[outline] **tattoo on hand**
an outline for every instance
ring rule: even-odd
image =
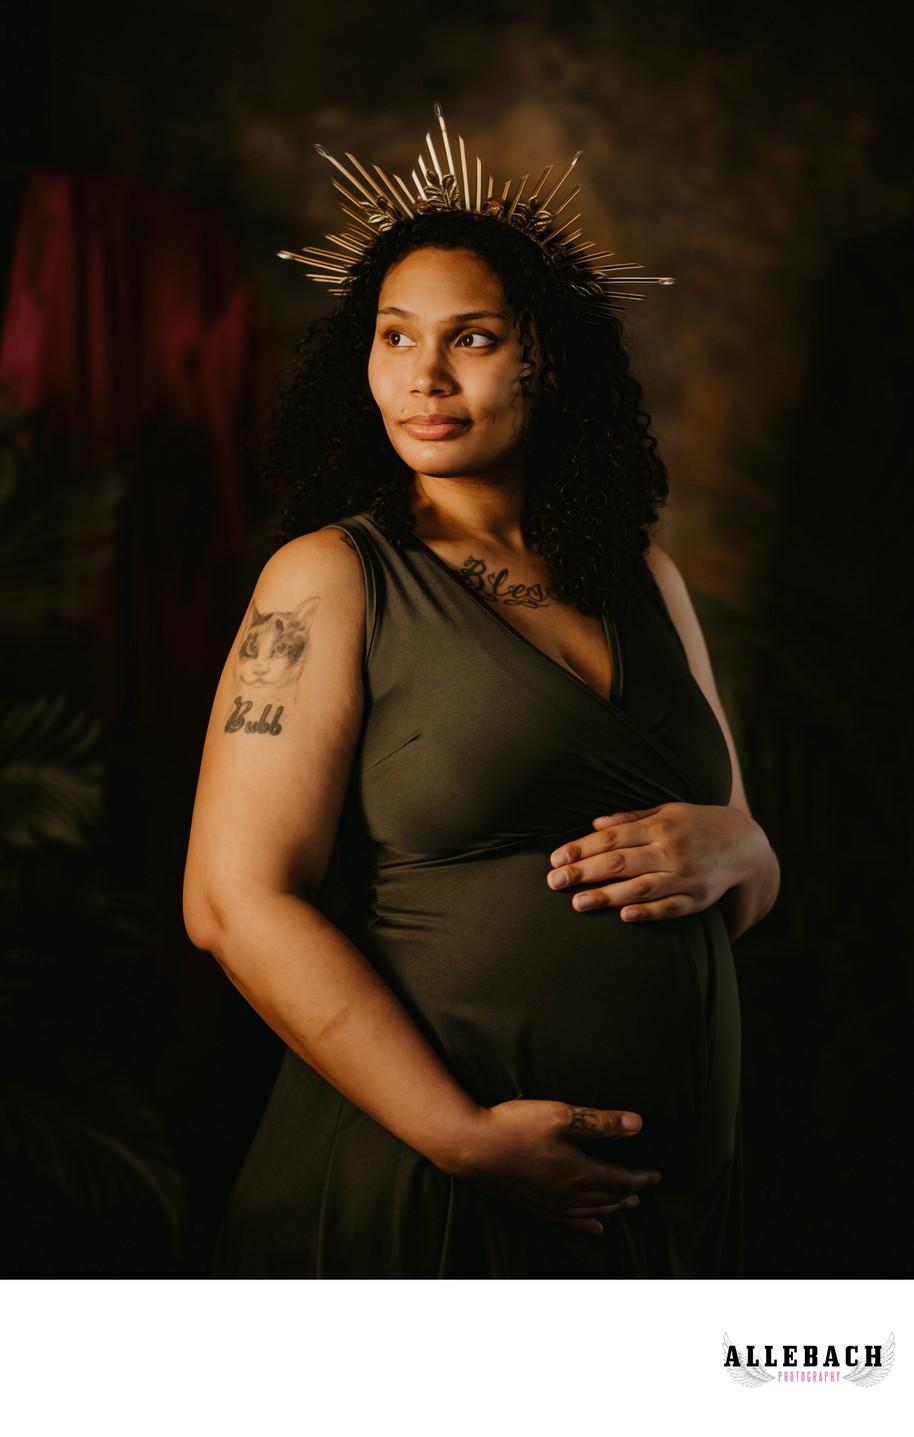
[[[235,682],[249,688],[283,688],[295,681],[300,674],[308,653],[311,627],[321,598],[311,597],[292,611],[261,614],[252,601],[235,664]]]
[[[271,719],[272,704],[266,704],[258,719],[248,720],[247,716],[252,708],[252,701],[244,700],[239,696],[234,699],[234,709],[225,723],[225,732],[229,734],[237,732],[255,733],[277,735],[282,732],[280,721],[284,705],[278,705]]]
[[[571,1119],[569,1125],[571,1129],[591,1131],[600,1131],[595,1110],[588,1108],[573,1107]]]
[[[500,602],[510,606],[522,606],[535,609],[547,606],[553,602],[561,602],[558,592],[552,585],[508,583],[508,569],[487,572],[487,562],[469,555],[457,575],[470,590],[493,602]]]

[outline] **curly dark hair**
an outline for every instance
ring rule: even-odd
[[[560,278],[552,261],[534,241],[501,221],[472,213],[430,211],[385,231],[353,269],[346,291],[331,316],[316,321],[296,350],[290,375],[265,432],[264,473],[280,503],[277,535],[282,542],[356,512],[367,512],[390,542],[406,543],[413,527],[413,474],[392,448],[369,389],[366,370],[375,329],[378,297],[385,272],[411,252],[426,247],[468,250],[481,258],[500,279],[516,320],[524,359],[522,385],[529,385],[534,349],[555,383],[538,391],[527,435],[528,488],[523,526],[525,542],[544,558],[558,593],[586,613],[619,604],[629,587],[644,582],[643,554],[667,491],[667,477],[622,340],[621,324],[612,316],[596,318]]]

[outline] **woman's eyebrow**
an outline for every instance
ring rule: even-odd
[[[492,311],[477,311],[451,316],[440,323],[451,324],[465,323],[486,318],[502,320],[508,320],[509,316],[506,312]],[[405,319],[414,320],[418,317],[413,313],[393,305],[379,309],[378,315],[389,315]]]

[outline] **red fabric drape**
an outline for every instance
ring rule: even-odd
[[[225,645],[223,590],[226,572],[244,547],[260,505],[244,453],[253,423],[269,396],[270,384],[262,311],[223,218],[205,213],[171,196],[103,175],[35,172],[27,179],[10,275],[9,296],[0,342],[0,382],[24,410],[51,405],[62,434],[81,461],[110,455],[126,473],[127,487],[117,573],[99,619],[103,649],[116,649],[120,708],[147,725],[171,719],[176,740],[188,757],[197,753],[212,686],[214,645]]]
[[[180,920],[181,873],[193,779],[218,674],[246,598],[237,576],[263,506],[246,453],[256,419],[272,395],[264,321],[253,285],[239,260],[227,223],[173,197],[105,175],[35,172],[25,182],[0,338],[0,384],[25,411],[51,406],[53,425],[78,466],[110,457],[125,476],[115,563],[100,585],[97,613],[73,633],[80,675],[91,668],[87,685],[116,742],[109,810],[118,863],[130,882],[140,885],[161,916],[156,962],[180,995],[167,1059],[161,1055],[157,1081],[175,1133],[187,1153],[207,1152],[224,1087],[240,1057],[226,1024],[227,987],[215,966],[192,953]]]

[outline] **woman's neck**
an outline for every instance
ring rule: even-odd
[[[525,473],[521,469],[496,481],[479,478],[443,478],[416,474],[413,508],[417,520],[416,535],[424,541],[484,540],[506,548],[523,547],[522,524],[527,486]]]

